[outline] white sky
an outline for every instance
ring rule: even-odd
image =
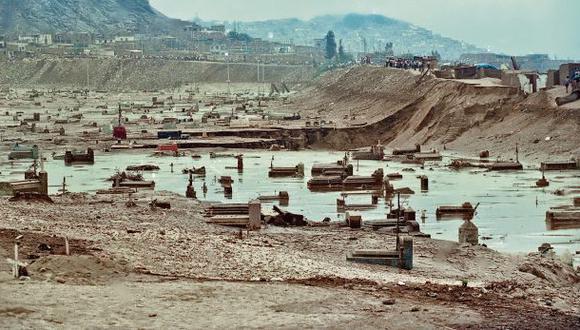
[[[446,36],[466,41],[480,47],[517,55],[532,53],[547,53],[561,58],[566,57],[580,59],[580,0],[149,0],[154,7],[168,16],[188,20],[197,16],[206,20],[248,21],[295,17],[305,19],[327,14],[342,14],[352,12],[381,14],[410,22]]]

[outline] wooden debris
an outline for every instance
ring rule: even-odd
[[[278,214],[267,219],[267,223],[272,225],[286,227],[291,226],[289,227],[300,226],[305,226],[308,224],[305,220],[303,215],[294,214],[283,210],[276,206],[273,206],[273,210]]]

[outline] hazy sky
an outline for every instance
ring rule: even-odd
[[[325,14],[342,14],[350,12],[367,13],[375,13],[407,21],[432,30],[440,34],[469,42],[492,51],[500,51],[517,55],[531,53],[547,53],[561,58],[566,57],[580,59],[580,0],[150,0],[153,6],[170,17],[188,19],[198,16],[206,20],[216,20],[241,21],[296,17],[306,19]]]

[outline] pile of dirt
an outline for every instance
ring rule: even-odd
[[[49,203],[54,203],[52,199],[47,195],[45,195],[37,193],[17,193],[17,194],[9,199],[10,202],[28,202]]]
[[[31,231],[21,231],[9,229],[0,229],[0,247],[5,251],[13,251],[14,243],[18,237],[20,258],[26,260],[34,260],[47,255],[65,255],[65,241],[64,237],[55,236]],[[71,254],[90,254],[95,250],[90,247],[90,242],[85,240],[72,239],[68,239],[69,243],[69,250]],[[0,257],[11,257],[11,254],[3,256],[1,254]]]
[[[518,267],[519,271],[531,274],[554,285],[563,286],[568,286],[571,284],[575,284],[580,283],[580,277],[571,266],[565,264],[551,257],[545,257],[538,254],[534,254],[527,257],[525,261]]]
[[[52,280],[61,283],[86,284],[95,284],[126,276],[128,271],[126,266],[122,264],[88,255],[71,256],[51,255],[36,260],[27,268],[33,278],[44,277],[49,280]]]
[[[576,134],[580,129],[580,102],[576,109],[558,108],[550,96],[554,93],[541,92],[527,96],[515,88],[503,86],[480,86],[453,80],[448,80],[431,77],[423,78],[412,72],[396,69],[364,66],[329,72],[294,97],[288,109],[299,110],[303,117],[319,117],[323,120],[332,121],[344,129],[335,131],[327,136],[319,146],[340,149],[346,149],[367,146],[379,140],[391,147],[409,147],[417,144],[442,150],[443,146],[476,155],[482,150],[491,150],[491,157],[504,156],[515,158],[515,144],[520,146],[520,159],[545,159],[545,155],[558,155],[565,159],[580,154],[580,135]]]
[[[506,294],[504,288],[501,284],[497,286],[489,286],[485,289],[481,288],[439,285],[431,283],[402,285],[389,285],[388,290],[392,297],[410,299],[420,303],[436,303],[444,305],[454,305],[460,308],[472,308],[486,318],[484,323],[469,328],[479,329],[535,328],[539,323],[545,328],[577,328],[580,324],[580,318],[574,315],[536,305],[532,298],[525,295],[515,299],[512,295]],[[508,287],[526,288],[524,284],[508,282]]]

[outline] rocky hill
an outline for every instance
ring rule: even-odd
[[[323,38],[329,30],[334,30],[337,39],[342,39],[346,50],[352,52],[364,51],[364,42],[368,52],[384,50],[386,42],[393,42],[395,53],[404,53],[429,54],[433,50],[437,50],[445,59],[456,59],[464,53],[481,51],[476,47],[466,43],[442,36],[425,29],[406,22],[379,15],[348,14],[343,16],[320,16],[307,21],[296,19],[289,19],[236,23],[239,30],[252,36],[286,42],[291,41],[297,44],[312,45],[315,39]]]
[[[78,31],[95,33],[110,34],[125,32],[139,32],[143,33],[166,32],[172,31],[184,24],[184,22],[166,17],[151,6],[148,0],[14,0],[1,0],[0,5],[0,34],[14,34],[42,32],[57,32]]]

